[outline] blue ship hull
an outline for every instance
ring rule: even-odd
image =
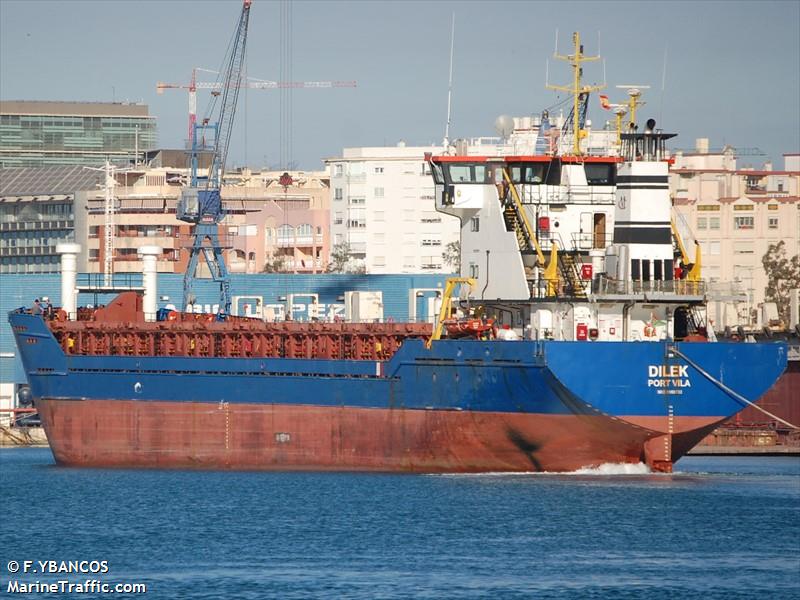
[[[41,317],[12,312],[10,319],[30,385],[57,461],[65,464],[231,468],[450,471],[490,471],[567,470],[608,462],[645,462],[664,471],[719,423],[745,407],[739,396],[753,402],[766,392],[786,368],[785,344],[440,340],[428,350],[421,340],[408,339],[388,361],[264,358],[228,358],[66,355]]]

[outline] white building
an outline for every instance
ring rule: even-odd
[[[442,255],[447,245],[459,239],[460,224],[458,219],[436,212],[434,201],[434,184],[428,165],[424,159],[426,153],[441,153],[443,148],[434,146],[412,147],[401,142],[395,147],[344,148],[342,157],[327,159],[331,184],[331,247],[346,243],[349,247],[354,266],[364,268],[367,273],[450,273],[454,269],[444,262]]]
[[[769,324],[762,307],[764,302],[767,277],[761,260],[770,245],[785,240],[787,256],[800,255],[800,154],[784,154],[784,170],[775,170],[769,162],[760,169],[738,167],[735,149],[709,150],[708,138],[697,139],[696,151],[676,153],[670,175],[670,185],[676,216],[700,243],[702,262],[702,277],[709,282],[710,298],[709,315],[718,331],[727,325],[763,326]]]

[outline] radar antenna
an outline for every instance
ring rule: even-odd
[[[650,86],[644,85],[632,85],[626,84],[624,85],[617,85],[616,88],[621,89],[626,89],[629,96],[629,100],[626,104],[628,109],[629,119],[628,128],[632,131],[636,126],[636,112],[638,108],[647,104],[641,100],[642,93],[641,90],[646,89],[650,89]]]

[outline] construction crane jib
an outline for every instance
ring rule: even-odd
[[[156,88],[158,94],[163,94],[166,89],[183,89],[188,91],[188,132],[187,139],[190,145],[193,136],[194,126],[197,120],[196,116],[197,104],[197,90],[210,90],[213,95],[220,94],[224,83],[218,81],[210,82],[197,80],[197,71],[219,75],[218,71],[207,69],[200,67],[194,67],[192,72],[189,84],[158,82]],[[240,87],[260,90],[309,88],[314,89],[349,88],[357,88],[357,81],[277,81],[265,80],[252,77],[246,77],[246,81],[241,82]]]
[[[252,0],[244,0],[239,20],[230,45],[230,54],[226,57],[224,75],[220,93],[220,104],[217,122],[212,124],[207,120],[193,125],[191,156],[191,185],[182,191],[177,212],[178,219],[194,224],[189,260],[184,277],[184,307],[188,310],[195,302],[193,287],[200,255],[204,257],[212,279],[220,285],[220,310],[229,313],[231,308],[230,279],[225,263],[219,236],[219,225],[225,216],[221,196],[221,189],[241,82],[246,46],[249,15]],[[210,150],[211,157],[205,179],[198,176],[198,154],[203,149]],[[213,133],[213,143],[206,145],[205,138],[206,129]],[[198,141],[198,133],[203,130],[203,142]]]

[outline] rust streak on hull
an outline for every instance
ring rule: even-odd
[[[271,404],[222,404],[120,401],[112,400],[77,401],[41,399],[38,406],[57,463],[68,466],[283,470],[427,472],[489,472],[571,471],[604,463],[637,463],[644,460],[644,444],[659,433],[603,416],[545,415],[540,414],[335,407]]]

